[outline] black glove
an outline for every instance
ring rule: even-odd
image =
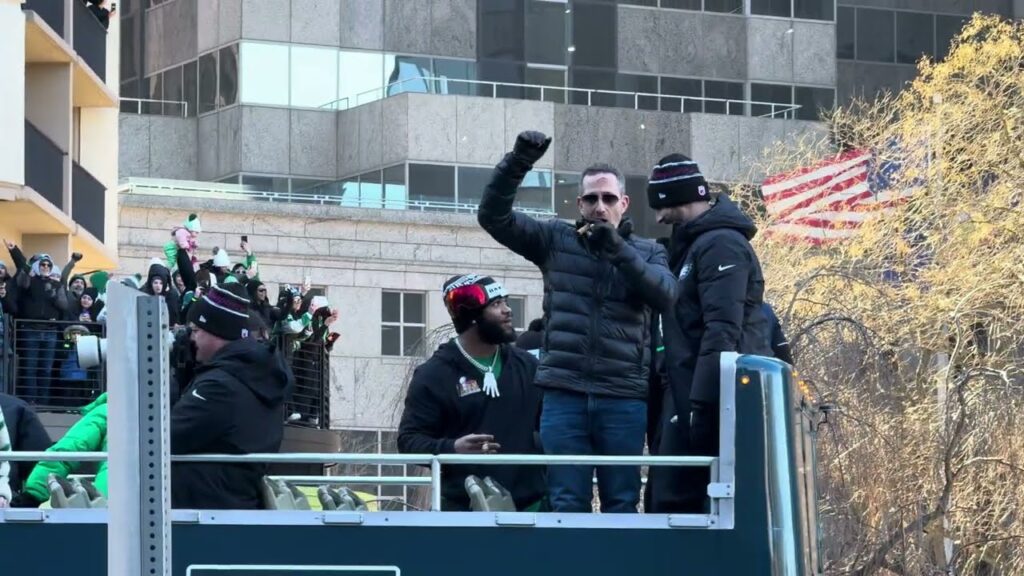
[[[612,225],[604,222],[600,222],[592,225],[589,231],[589,239],[592,249],[604,258],[614,261],[621,255],[625,242],[622,237]]]
[[[512,154],[519,160],[531,167],[544,155],[551,142],[551,138],[541,132],[535,131],[524,131],[519,134],[515,143]]]
[[[83,256],[81,253],[77,252],[73,253],[71,257],[73,262],[78,262],[82,260]]]

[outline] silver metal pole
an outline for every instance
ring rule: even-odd
[[[441,464],[436,458],[431,461],[431,511],[441,511]]]

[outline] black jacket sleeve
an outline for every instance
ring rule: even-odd
[[[399,453],[426,454],[434,454],[455,453],[455,439],[443,438],[444,420],[443,400],[429,387],[430,377],[421,367],[415,371],[406,396],[404,409],[398,430],[397,445]]]
[[[186,289],[186,292],[195,292],[197,285],[196,274],[190,258],[186,250],[176,249],[176,265]]]
[[[18,424],[17,430],[10,431],[17,437],[12,438],[12,442],[19,451],[44,451],[52,446],[53,442],[45,428],[34,411],[26,407],[21,410],[17,420]],[[17,484],[23,487],[36,462],[23,462],[19,464]]]
[[[720,352],[737,351],[742,333],[748,280],[753,265],[750,251],[743,238],[729,234],[715,237],[695,253],[695,270],[704,325],[699,354],[695,368],[690,399],[708,402],[716,402],[719,395]],[[675,399],[679,407],[681,399]]]
[[[765,303],[762,308],[768,320],[770,328],[770,344],[774,357],[794,366],[794,360],[792,356],[788,341],[784,333],[779,320],[777,316],[769,305]]]
[[[507,154],[503,160],[495,167],[492,177],[483,194],[478,212],[478,222],[495,240],[538,266],[542,266],[548,256],[550,244],[550,230],[548,226],[512,209],[517,189],[530,168],[511,154]]]
[[[15,275],[16,285],[21,289],[27,289],[30,284],[30,276],[31,269],[24,255],[18,246],[16,246],[9,251],[16,271]]]
[[[171,411],[171,433],[170,446],[172,454],[191,454],[202,453],[207,445],[223,437],[228,431],[233,414],[236,408],[237,393],[232,390],[226,374],[216,371],[211,371],[199,377],[182,395]]]
[[[6,283],[6,295],[0,302],[0,306],[3,306],[1,312],[14,318],[18,317],[18,289],[14,277],[0,281]]]
[[[645,260],[638,251],[627,243],[615,263],[630,285],[631,289],[639,295],[648,306],[660,312],[668,311],[675,301],[678,283],[667,264],[667,253],[662,246],[655,244],[650,256]]]

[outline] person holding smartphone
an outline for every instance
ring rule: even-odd
[[[104,28],[104,29],[108,29],[111,16],[116,13],[116,4],[110,4],[110,8],[105,7],[108,3],[107,0],[88,0],[88,7],[89,9]]]

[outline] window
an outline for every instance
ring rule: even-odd
[[[833,18],[834,0],[793,0],[793,14],[795,18],[822,20],[831,21]]]
[[[439,202],[449,204],[455,202],[455,170],[453,166],[448,166],[425,164],[409,164],[409,198],[410,202],[435,203]],[[424,209],[443,209],[447,207],[430,206],[423,206]]]
[[[555,88],[564,88],[566,84],[566,68],[533,67],[528,65],[526,69],[525,84],[548,86]],[[529,89],[526,96],[530,100],[541,100],[546,102],[565,103],[566,95],[566,90],[546,89],[542,93],[540,89]]]
[[[658,224],[656,212],[648,209],[630,211],[636,233],[644,237],[654,239],[660,237],[667,237],[671,235],[671,226]],[[646,203],[648,176],[636,176],[626,175],[626,193],[630,196],[633,203]]]
[[[736,115],[744,115],[744,87],[743,83],[720,81],[713,81],[705,80],[704,85],[704,97],[715,100],[704,102],[704,113],[710,113]]]
[[[636,93],[653,94],[658,94],[658,76],[652,76],[620,73],[616,77],[615,82],[617,91],[634,93],[634,95],[622,94],[617,96],[617,103],[619,107],[647,110],[658,110],[659,105],[657,96],[635,96]]]
[[[527,321],[525,315],[525,297],[519,296],[509,296],[506,301],[512,312],[512,323],[514,328],[519,332],[524,331],[526,327]]]
[[[339,189],[337,184],[327,180],[314,179],[291,178],[290,185],[291,194],[301,196],[339,196]],[[310,197],[310,201],[316,202],[318,199]]]
[[[382,174],[382,178],[384,186],[384,208],[393,208],[404,209],[407,205],[407,195],[405,181],[405,165],[401,164],[383,169]]]
[[[241,44],[241,100],[246,103],[287,106],[289,102],[289,47],[286,45],[246,42]],[[202,81],[202,61],[200,61],[200,89],[203,90]]]
[[[678,9],[698,11],[702,10],[701,0],[661,0],[661,7],[664,8]],[[656,0],[652,0],[654,6],[657,4]]]
[[[505,60],[522,61],[524,57],[524,0],[490,0],[478,3],[478,60]]]
[[[856,59],[864,61],[887,62],[893,62],[895,58],[894,15],[892,11],[869,9],[858,9],[856,19]]]
[[[755,15],[762,15],[786,17],[791,17],[791,4],[790,0],[751,0],[751,13]]]
[[[387,55],[384,59],[384,69],[387,76],[387,96],[409,92],[420,93],[430,93],[430,81],[425,79],[432,77],[431,62],[430,58],[420,57]]]
[[[149,93],[148,98],[151,100],[163,100],[162,85],[162,72],[149,77]],[[147,114],[162,114],[161,102],[150,102],[145,104],[148,109]]]
[[[218,107],[223,107],[232,105],[237,102],[238,80],[238,45],[232,45],[220,49],[218,100]]]
[[[163,72],[163,100],[170,102],[183,102],[182,70],[181,66]],[[164,103],[162,112],[166,115],[180,116],[183,112],[181,104],[172,104]]]
[[[856,37],[855,18],[855,9],[851,7],[838,6],[836,26],[837,34],[837,58],[851,60],[855,58],[855,41]]]
[[[217,91],[217,53],[213,52],[200,56],[198,63],[198,78],[199,96],[198,113],[201,114],[212,111],[216,109]]]
[[[345,109],[382,98],[383,94],[381,89],[384,84],[384,54],[375,53],[348,51],[340,51],[338,57],[339,98],[343,99],[338,103],[338,109]]]
[[[751,104],[751,116],[762,117],[783,117],[784,113],[792,104],[792,87],[788,85],[763,84],[751,83],[751,101],[767,104]]]
[[[704,0],[704,11],[735,14],[743,14],[743,0]],[[663,3],[668,2],[680,1],[678,0],[663,0]]]
[[[581,179],[579,173],[556,173],[554,180],[554,200],[556,216],[561,219],[570,220],[576,220],[580,215],[577,204],[577,200]]]
[[[496,61],[482,61],[477,64],[481,80],[496,82],[519,84],[524,83],[525,67],[524,63]],[[489,86],[481,86],[482,95],[503,98],[520,99],[524,98],[524,90],[518,87],[504,86],[499,86],[492,92]]]
[[[661,111],[703,112],[703,103],[700,99],[702,95],[702,80],[696,79],[661,77],[661,94],[676,97],[661,97]],[[696,99],[685,98],[691,97]]]
[[[417,356],[417,348],[424,336],[426,323],[425,314],[425,295],[421,293],[397,292],[383,291],[382,296],[382,306],[381,339],[382,355],[389,356]]]
[[[577,1],[572,4],[572,28],[574,32],[572,42],[574,49],[571,58],[573,65],[605,68],[613,70],[617,68],[617,9],[616,5],[589,3]]]
[[[898,63],[915,64],[922,55],[932,56],[935,52],[934,41],[934,15],[928,14],[905,12],[896,12],[896,59]]]
[[[532,63],[555,65],[568,65],[568,57],[566,36],[567,18],[567,4],[542,0],[528,0],[526,7],[525,34],[525,57],[527,62]]]
[[[383,199],[383,190],[382,175],[381,171],[378,170],[365,173],[359,176],[359,203],[362,208],[381,208]]]
[[[935,56],[936,60],[943,60],[948,54],[952,41],[959,33],[966,22],[965,18],[957,16],[936,15],[935,20]]]
[[[466,167],[462,166],[457,168],[458,176],[458,193],[457,202],[461,204],[478,205],[482,198],[483,191],[489,182],[493,172],[492,168]]]
[[[475,62],[468,61],[452,60],[438,58],[434,60],[434,76],[438,78],[435,88],[436,93],[440,94],[463,95],[478,95],[479,85],[468,82],[463,82],[459,80],[476,80],[476,67]]]
[[[192,61],[184,65],[183,72],[183,99],[186,103],[186,112],[187,116],[193,117],[197,115],[198,81],[198,65],[197,61]]]
[[[515,207],[520,209],[535,210],[550,212],[552,207],[552,183],[551,172],[540,170],[532,170],[526,174],[518,190],[515,200]]]
[[[241,175],[241,183],[244,190],[259,192],[289,193],[289,180],[285,177],[250,175]]]
[[[338,51],[333,49],[299,46],[290,46],[290,105],[296,107],[309,107],[314,108],[327,105],[337,100],[338,72]]]
[[[615,91],[616,73],[612,70],[570,69],[570,83],[572,87],[577,88],[607,91]],[[574,104],[612,107],[616,106],[616,94],[598,92],[572,91],[570,95],[570,103]]]
[[[798,86],[794,88],[795,104],[802,106],[796,112],[796,118],[802,120],[821,120],[823,112],[832,110],[835,105],[835,90],[830,88],[824,88],[802,87]]]

